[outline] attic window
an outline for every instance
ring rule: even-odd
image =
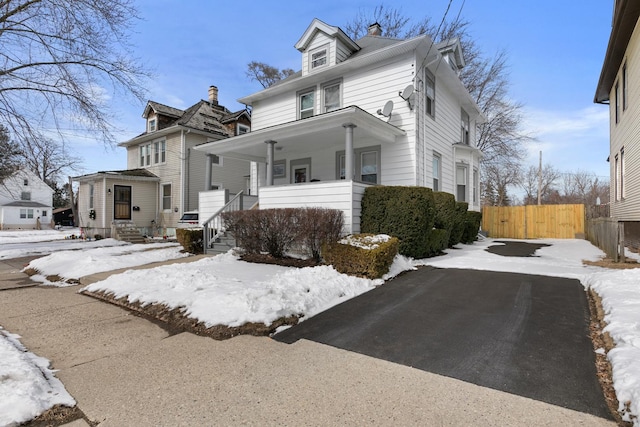
[[[310,69],[312,70],[327,65],[327,57],[328,47],[324,46],[314,50],[310,52]]]
[[[242,124],[237,123],[237,135],[239,135],[247,133],[250,131],[250,127]]]
[[[24,186],[28,186],[29,184],[29,183],[28,179],[25,178],[23,182],[24,184]]]
[[[155,118],[148,120],[148,132],[155,132],[157,129],[157,122]]]

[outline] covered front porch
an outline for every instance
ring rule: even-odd
[[[250,189],[252,195],[258,194],[258,205],[260,209],[292,207],[323,207],[343,210],[345,220],[345,233],[356,233],[360,231],[360,202],[366,186],[384,183],[385,163],[383,152],[396,149],[399,138],[405,136],[405,131],[357,107],[352,106],[329,113],[253,131],[242,135],[201,145],[195,148],[208,154],[246,160],[253,162]],[[205,221],[217,211],[201,212],[201,221]]]

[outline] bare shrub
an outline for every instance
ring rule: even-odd
[[[321,258],[321,249],[324,245],[328,245],[337,241],[341,236],[344,223],[344,219],[342,211],[333,209],[319,208],[306,208],[299,211],[300,216],[298,222],[300,230],[299,233],[301,242],[307,250],[309,255],[318,263]]]

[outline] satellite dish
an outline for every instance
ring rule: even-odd
[[[411,84],[410,84],[401,92],[399,92],[399,96],[405,100],[405,101],[409,101],[409,99],[413,93],[414,91],[414,86]]]
[[[386,117],[390,117],[391,114],[394,106],[393,101],[389,100],[385,104],[383,108],[378,110],[377,113]]]

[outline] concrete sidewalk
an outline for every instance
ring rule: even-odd
[[[279,343],[269,338],[241,336],[223,342],[186,333],[171,336],[161,328],[118,307],[78,294],[79,286],[64,288],[29,287],[0,291],[0,324],[9,331],[21,335],[23,344],[31,351],[50,360],[57,374],[88,419],[102,426],[195,425],[473,425],[547,425],[614,426],[615,423],[589,415],[331,347],[303,340],[291,345]],[[74,427],[87,424],[82,420],[74,422]],[[0,277],[4,278],[3,265],[0,261]]]

